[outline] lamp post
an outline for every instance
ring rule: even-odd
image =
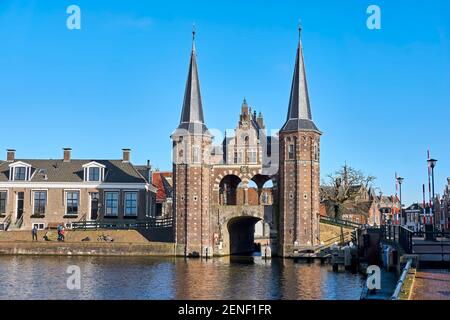
[[[428,165],[431,169],[432,187],[432,203],[431,201],[432,207],[432,214],[433,222],[432,227],[433,225],[433,231],[435,230],[436,222],[435,210],[434,206],[435,196],[434,176],[434,168],[437,162],[437,160],[435,159],[427,159]]]
[[[402,183],[404,180],[404,178],[402,177],[397,177],[397,181],[399,185],[400,207],[400,211],[401,219],[403,218],[403,214],[402,199]]]

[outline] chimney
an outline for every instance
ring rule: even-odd
[[[64,156],[63,158],[64,162],[70,162],[71,160],[71,153],[72,149],[70,148],[63,148],[63,152]]]
[[[123,150],[122,148],[123,154],[122,162],[127,163],[131,162],[130,161],[130,155],[131,149],[124,148]]]
[[[148,180],[149,183],[152,184],[152,167],[150,161],[151,160],[147,160]]]
[[[12,149],[7,149],[7,162],[14,162],[15,160],[15,154],[16,150]]]

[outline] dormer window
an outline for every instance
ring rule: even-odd
[[[91,162],[84,165],[83,164],[84,174],[84,181],[89,182],[100,182],[104,181],[105,177],[105,166],[99,163],[95,162]]]
[[[9,180],[12,181],[27,181],[31,180],[32,172],[32,166],[29,164],[22,162],[18,162],[12,163],[9,165],[10,169],[9,174]]]
[[[90,167],[92,168],[88,168],[88,181],[99,181],[100,179],[100,168],[96,167]]]
[[[16,167],[15,169],[14,180],[17,181],[25,181],[26,179],[26,167]]]

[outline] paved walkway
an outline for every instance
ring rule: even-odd
[[[150,242],[136,230],[90,230],[86,231],[82,230],[65,232],[66,242],[80,242],[87,237],[89,237],[91,243],[98,243],[97,238],[101,235],[108,235],[113,238],[115,243],[119,242],[122,243],[146,243]],[[32,242],[31,230],[29,231],[10,231],[0,232],[0,242],[13,242],[17,241],[22,242]],[[57,230],[51,230],[49,236],[53,243],[57,240]],[[44,242],[43,237],[47,231],[41,230],[38,233],[38,238],[39,242]]]
[[[450,270],[421,270],[416,272],[416,277],[414,282],[413,291],[411,296],[411,300],[450,300]]]

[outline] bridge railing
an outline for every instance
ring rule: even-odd
[[[339,219],[330,217],[321,216],[320,218],[320,222],[334,225],[341,226],[346,226],[354,228],[362,228],[363,226],[363,225],[358,223],[346,220]]]
[[[71,229],[76,230],[101,229],[121,230],[138,229],[153,229],[168,228],[173,226],[173,218],[152,218],[147,220],[125,221],[119,221],[121,222],[113,221],[83,221],[75,222],[71,223]]]
[[[450,263],[450,232],[436,231],[432,232],[415,232],[413,235],[414,238],[421,238],[423,241],[414,241],[412,250],[414,254],[423,254],[429,256],[427,257],[434,256],[440,257],[441,261],[435,260],[429,260],[432,261],[446,263]],[[426,240],[427,236],[434,240]],[[424,261],[428,261],[425,258]]]
[[[413,240],[414,232],[408,229],[403,226],[393,225],[384,225],[380,227],[382,240],[387,241],[398,243],[406,253],[412,253]]]

